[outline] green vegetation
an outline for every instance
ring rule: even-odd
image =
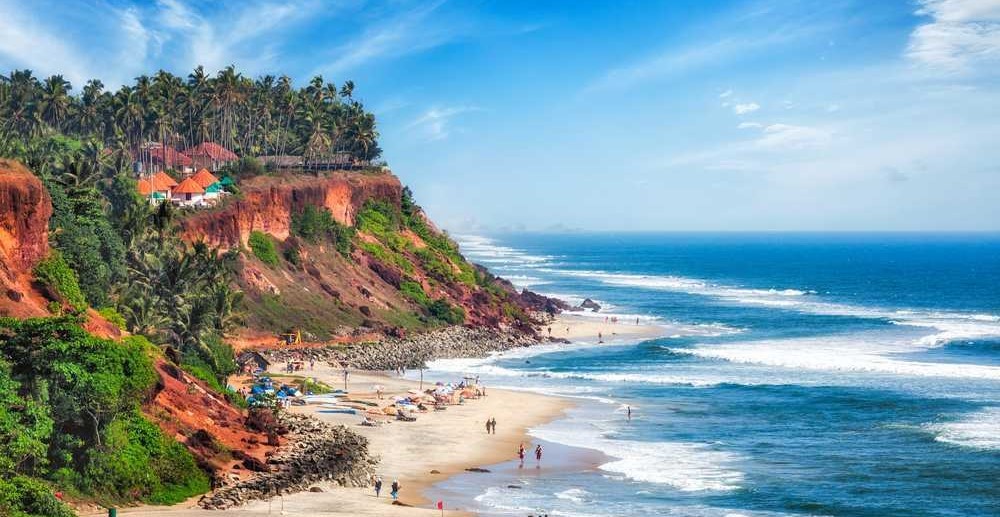
[[[345,257],[350,255],[353,247],[354,229],[338,223],[333,217],[329,210],[311,205],[307,205],[302,211],[292,215],[291,228],[292,233],[313,244],[317,244],[324,241],[332,243],[338,252]]]
[[[113,307],[104,307],[97,311],[104,319],[115,325],[122,330],[126,330],[127,324],[124,317]]]
[[[446,300],[438,299],[430,303],[428,310],[432,317],[447,323],[455,325],[463,323],[465,318],[465,311],[460,307],[451,305]]]
[[[129,337],[119,343],[90,336],[75,318],[49,318],[21,320],[0,317],[0,515],[68,515],[68,510],[52,497],[53,489],[90,496],[106,504],[137,499],[153,503],[176,502],[208,490],[208,480],[186,449],[142,417],[138,406],[158,379],[151,360],[157,349],[142,336]]]
[[[279,257],[274,240],[268,234],[258,231],[252,231],[249,237],[248,243],[255,257],[265,264],[275,267],[279,265]]]
[[[58,251],[53,250],[48,257],[39,262],[34,269],[33,273],[36,280],[49,289],[52,294],[61,299],[77,312],[85,310],[87,306],[87,302],[79,286],[76,273],[71,269]]]
[[[16,70],[0,78],[0,156],[19,154],[31,145],[31,140],[45,134],[62,134],[81,141],[94,141],[111,150],[111,159],[127,165],[130,152],[149,142],[162,142],[181,151],[210,138],[241,156],[300,154],[309,162],[345,156],[355,165],[367,166],[381,156],[375,117],[353,96],[354,84],[348,80],[339,87],[320,76],[313,77],[305,87],[296,88],[289,77],[266,75],[252,80],[230,66],[210,77],[200,65],[184,78],[162,70],[151,76],[143,75],[114,91],[107,91],[100,80],[90,80],[73,96],[73,86],[59,74],[40,80],[29,70]],[[241,162],[233,168],[238,175],[259,173],[259,163]]]
[[[419,283],[414,281],[405,281],[400,285],[400,290],[404,296],[413,301],[421,306],[427,306],[430,304],[430,300]]]

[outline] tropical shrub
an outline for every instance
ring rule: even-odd
[[[279,257],[276,246],[272,238],[268,235],[259,231],[252,231],[249,237],[248,243],[255,257],[265,264],[275,267],[279,264]]]
[[[36,280],[49,289],[51,293],[69,305],[77,312],[87,309],[87,302],[80,288],[76,274],[69,266],[58,251],[53,250],[48,257],[39,262],[35,267],[33,272]]]

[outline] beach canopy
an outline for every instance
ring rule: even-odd
[[[223,187],[227,186],[231,186],[235,184],[235,182],[232,178],[228,176],[225,176],[219,180],[219,182]]]

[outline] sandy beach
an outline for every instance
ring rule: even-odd
[[[661,336],[667,334],[667,328],[663,326],[644,323],[636,324],[636,320],[620,320],[612,322],[613,315],[602,316],[592,313],[585,316],[577,313],[567,312],[557,316],[551,324],[542,326],[541,331],[543,337],[549,335],[549,328],[553,338],[567,339],[573,341],[597,342],[599,337],[605,341],[627,339],[646,339]]]
[[[563,399],[529,393],[487,389],[487,396],[461,405],[449,406],[447,410],[419,414],[416,422],[393,421],[378,427],[358,426],[361,416],[325,413],[319,406],[293,406],[290,411],[311,415],[328,422],[345,425],[370,439],[370,451],[381,458],[378,471],[384,482],[382,497],[377,499],[371,489],[344,488],[328,484],[317,484],[324,492],[305,492],[258,502],[224,512],[241,515],[300,515],[304,516],[369,515],[404,516],[441,515],[436,509],[419,508],[415,506],[432,506],[437,501],[427,501],[423,494],[427,487],[468,468],[483,467],[514,458],[519,443],[531,444],[526,432],[529,428],[558,418],[571,403]],[[419,387],[419,383],[383,373],[351,371],[347,385],[352,399],[376,401],[375,384],[385,387],[383,404],[389,404],[391,397]],[[194,500],[172,507],[140,507],[120,510],[120,513],[185,517],[217,515],[221,512],[199,509]],[[296,373],[312,376],[334,387],[343,388],[343,371],[325,364],[316,364],[314,369]],[[393,479],[399,479],[401,486],[400,501],[413,507],[392,505],[388,492]],[[485,422],[489,417],[497,420],[496,435],[486,435]],[[458,511],[446,511],[445,515],[467,515]]]
[[[368,438],[370,452],[381,457],[377,471],[384,483],[382,498],[376,498],[372,489],[344,488],[328,483],[316,484],[323,492],[304,492],[266,501],[252,502],[243,507],[224,511],[233,514],[257,516],[286,514],[308,516],[371,515],[402,516],[441,515],[424,494],[429,487],[469,468],[484,467],[516,458],[517,446],[523,442],[530,452],[533,447],[528,429],[559,418],[573,404],[569,400],[526,392],[487,388],[487,396],[458,405],[449,406],[447,410],[420,413],[416,422],[393,421],[377,427],[360,426],[361,415],[326,412],[320,405],[292,406],[289,411],[313,416],[329,423],[345,425]],[[667,331],[663,326],[607,321],[600,317],[563,314],[541,329],[545,335],[551,326],[553,337],[597,344],[599,333],[605,341],[658,337]],[[406,395],[408,391],[420,388],[419,382],[402,378],[393,373],[350,370],[347,386],[351,399],[389,405],[394,395]],[[170,507],[142,507],[123,509],[119,513],[183,517],[203,517],[220,513],[201,509],[192,501]],[[311,370],[297,371],[296,375],[312,377],[337,389],[344,389],[343,369],[324,363],[316,363]],[[400,502],[410,506],[392,505],[388,492],[394,478],[401,483]],[[486,434],[485,421],[496,418],[496,435]],[[445,515],[468,515],[445,502]],[[270,372],[280,379],[282,365],[275,364]],[[383,399],[377,399],[375,385],[384,387]],[[232,378],[237,384],[248,379]]]

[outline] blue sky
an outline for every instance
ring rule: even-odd
[[[648,1],[362,1],[264,0],[214,3],[191,0],[130,1],[0,1],[0,68],[31,68],[39,75],[62,73],[77,85],[94,76],[114,86],[162,68],[184,75],[198,63],[213,71],[232,63],[250,75],[287,73],[301,83],[317,73],[336,83],[354,79],[357,94],[378,114],[387,161],[436,220],[452,231],[587,229],[594,230],[1000,230],[1000,0]]]

